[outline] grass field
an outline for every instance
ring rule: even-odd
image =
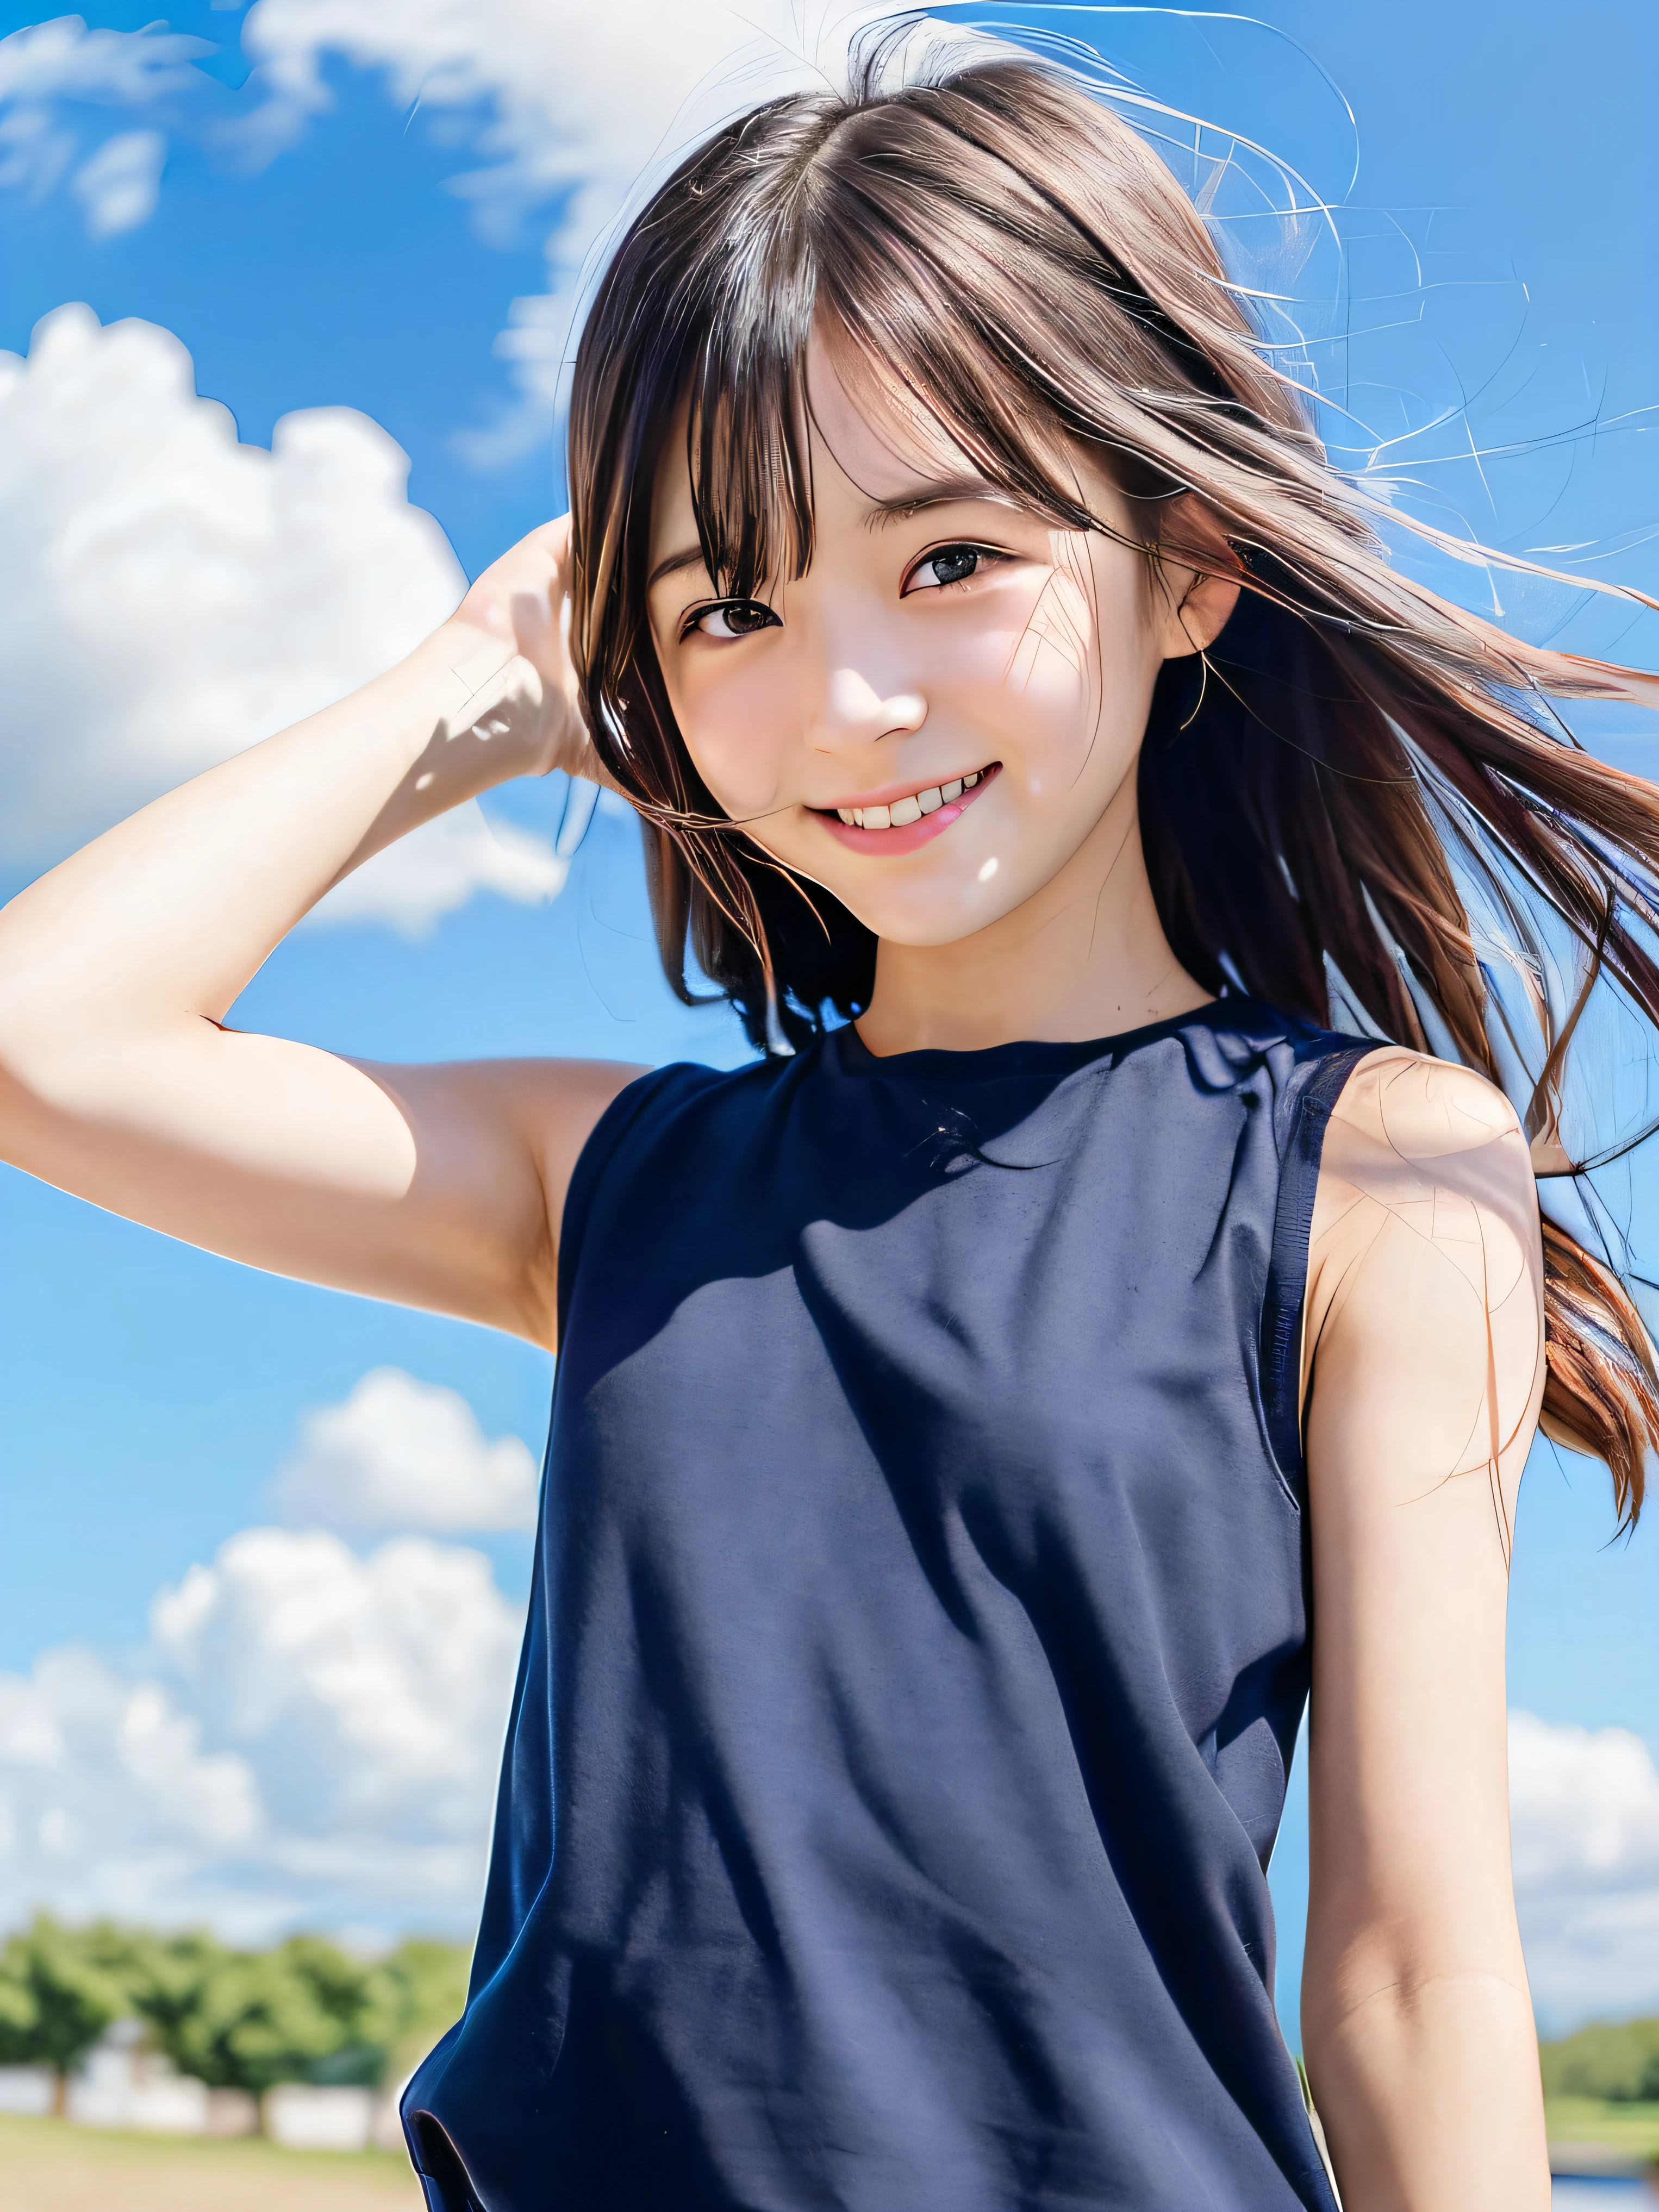
[[[0,2116],[0,2200],[7,2212],[422,2212],[422,2196],[404,2158],[378,2152],[349,2154],[284,2151],[259,2140],[218,2142],[79,2128],[60,2121]]]
[[[1547,2130],[1552,2142],[1601,2145],[1637,2161],[1659,2162],[1659,2103],[1610,2103],[1593,2100],[1563,2098],[1546,2102]]]
[[[289,2152],[258,2140],[220,2142],[73,2127],[63,2122],[0,2116],[0,2200],[6,2212],[423,2212],[421,2193],[403,2157],[374,2152],[355,2154]],[[1601,2145],[1633,2160],[1659,2160],[1659,2103],[1613,2105],[1588,2100],[1555,2100],[1546,2108],[1553,2142]]]

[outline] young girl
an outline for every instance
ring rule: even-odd
[[[0,924],[0,1087],[7,1157],[95,1202],[258,1266],[489,1322],[561,1350],[538,1561],[470,2006],[406,2094],[410,2141],[434,2210],[1313,2212],[1335,2197],[1275,2014],[1267,1865],[1310,1679],[1312,1881],[1304,2005],[1309,2074],[1347,2212],[1541,2212],[1549,2195],[1535,2044],[1508,1871],[1503,1641],[1509,1528],[1534,1422],[1605,1458],[1631,1516],[1659,1419],[1650,1345],[1616,1276],[1540,1216],[1530,1157],[1560,1169],[1561,1030],[1541,990],[1525,1132],[1494,1076],[1506,884],[1561,921],[1647,1020],[1659,1020],[1659,977],[1637,933],[1659,845],[1656,795],[1572,747],[1546,697],[1626,693],[1636,678],[1528,649],[1392,572],[1180,191],[1136,136],[1066,76],[1013,59],[897,89],[787,99],[721,132],[657,194],[619,247],[581,341],[569,434],[573,513],[500,560],[428,643],[365,691],[162,799],[33,885]],[[766,1052],[737,1074],[558,1062],[373,1066],[226,1025],[270,950],[340,875],[422,819],[510,776],[559,769],[614,782],[641,814],[661,952],[677,990],[690,951]]]

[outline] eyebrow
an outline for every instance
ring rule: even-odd
[[[895,495],[872,501],[866,513],[865,527],[877,531],[890,523],[904,520],[937,506],[988,501],[1009,507],[1015,504],[1000,487],[972,472],[939,479],[920,481]]]
[[[694,544],[668,556],[658,563],[650,573],[647,586],[647,592],[665,578],[688,569],[703,567],[703,555],[700,546]]]
[[[865,528],[873,531],[941,505],[990,501],[1007,507],[1015,504],[1000,488],[977,475],[965,474],[944,479],[920,481],[890,497],[872,501],[866,512]],[[651,570],[647,585],[647,592],[663,580],[689,569],[703,568],[702,549],[694,544],[666,556]]]

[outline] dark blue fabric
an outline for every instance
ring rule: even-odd
[[[1308,1230],[1325,1114],[1364,1047],[1234,998],[1113,1041],[875,1058],[845,1029],[801,1055],[727,1074],[679,1065],[640,1079],[605,1114],[576,1170],[560,1262],[562,1335],[533,1592],[468,2013],[415,2076],[404,2110],[434,2212],[1334,2212],[1272,2002],[1273,1930],[1265,1875],[1310,1672],[1296,1370]]]

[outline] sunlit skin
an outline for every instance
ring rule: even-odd
[[[691,760],[725,811],[773,855],[833,893],[879,938],[876,992],[860,1032],[876,1052],[945,1045],[969,1048],[1014,1034],[1088,1039],[1186,1011],[1209,996],[1180,966],[1159,926],[1140,849],[1134,773],[1154,681],[1166,657],[1190,655],[1212,641],[1237,599],[1237,582],[1166,565],[1109,536],[1059,531],[981,486],[963,454],[843,383],[831,351],[816,343],[808,365],[816,529],[813,562],[804,578],[772,580],[757,606],[725,603],[700,562],[683,433],[668,438],[653,509],[651,623],[670,696]],[[836,810],[889,801],[991,769],[943,830],[846,830]],[[1091,506],[1129,536],[1129,508],[1103,474],[1083,476]]]
[[[257,1267],[471,1318],[553,1346],[559,1231],[570,1173],[599,1116],[637,1069],[553,1059],[387,1067],[222,1024],[264,959],[334,881],[416,825],[514,775],[596,772],[562,637],[570,532],[556,522],[503,555],[429,641],[365,690],[160,799],[40,878],[0,914],[0,1157],[96,1204]],[[1542,1385],[1540,1223],[1527,1144],[1505,1100],[1471,1073],[1389,1047],[1366,1058],[1336,1103],[1324,1144],[1309,1257],[1304,1382],[1315,1637],[1310,1923],[1303,2004],[1308,2059],[1348,2212],[1546,2212],[1549,2187],[1534,2032],[1510,1883],[1503,1636],[1510,1529]],[[820,348],[811,363],[818,550],[806,576],[769,584],[762,616],[716,615],[717,580],[676,566],[651,595],[658,652],[691,760],[742,834],[830,890],[879,935],[876,988],[860,1030],[875,1053],[1103,1036],[1202,1004],[1160,929],[1140,852],[1134,765],[1158,667],[1215,638],[1234,599],[1224,556],[1202,577],[1100,534],[1071,535],[957,482],[935,503],[902,510],[963,463],[871,392],[854,395]],[[891,801],[994,768],[972,793],[898,832],[848,830],[836,808]],[[670,430],[653,517],[658,562],[695,548],[683,447]],[[1128,530],[1127,507],[1073,454],[1097,511]]]

